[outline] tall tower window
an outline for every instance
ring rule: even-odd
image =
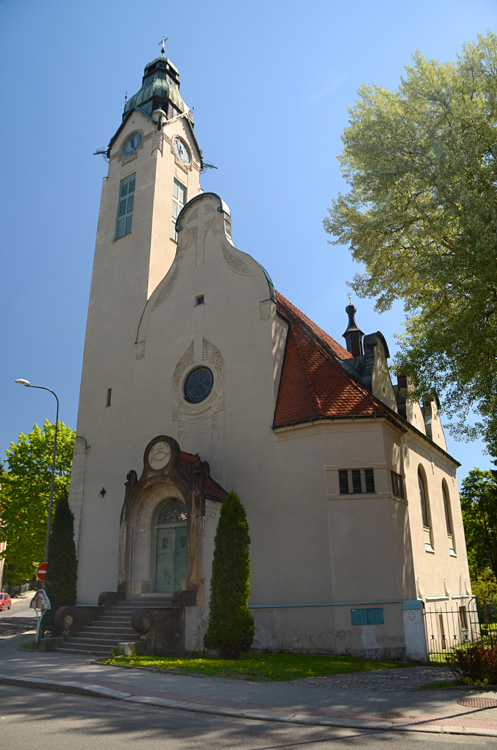
[[[186,197],[187,191],[185,186],[175,179],[173,186],[172,218],[171,231],[171,239],[177,242],[178,238],[175,226],[176,224],[176,220],[186,202]]]
[[[425,481],[420,468],[419,468],[418,473],[418,483],[420,500],[423,526],[426,528],[430,528],[430,517],[428,501],[426,490]]]
[[[133,209],[134,203],[135,181],[136,175],[133,175],[128,178],[121,181],[119,198],[118,213],[116,227],[116,233],[115,238],[118,239],[131,232]]]

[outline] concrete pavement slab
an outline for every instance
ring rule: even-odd
[[[497,692],[476,691],[469,689],[419,690],[420,685],[451,679],[451,672],[445,667],[418,667],[341,675],[284,682],[254,682],[229,678],[199,676],[126,668],[96,663],[87,657],[25,650],[19,650],[20,639],[0,642],[0,684],[14,684],[35,689],[78,693],[174,709],[273,721],[385,730],[443,732],[497,736]],[[486,698],[481,707],[457,703],[460,699],[480,696]]]

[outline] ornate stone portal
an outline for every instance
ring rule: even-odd
[[[143,470],[140,479],[133,469],[127,475],[125,498],[121,515],[119,553],[118,591],[128,599],[152,594],[185,599],[191,607],[196,604],[197,591],[204,581],[205,573],[202,569],[205,516],[206,483],[210,481],[209,465],[193,455],[182,452],[178,444],[172,437],[161,435],[152,439],[145,449]]]

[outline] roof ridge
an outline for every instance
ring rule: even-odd
[[[296,319],[301,324],[305,325],[313,336],[325,341],[330,347],[334,357],[345,359],[353,358],[351,353],[347,351],[344,347],[298,308],[281,294],[280,292],[276,291],[277,305],[284,309],[277,311],[285,317],[285,312]],[[333,351],[336,345],[338,351]],[[339,357],[342,353],[344,357]]]

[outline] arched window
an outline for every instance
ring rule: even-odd
[[[453,530],[451,510],[450,505],[450,501],[447,487],[445,481],[442,484],[442,492],[446,523],[447,533],[449,536],[453,536]]]
[[[162,525],[179,521],[183,521],[187,518],[186,505],[180,500],[175,498],[167,502],[160,510],[157,520],[157,525]]]
[[[426,528],[430,528],[430,519],[427,494],[425,480],[422,473],[421,468],[418,471],[418,482],[420,499],[422,518],[423,526]]]

